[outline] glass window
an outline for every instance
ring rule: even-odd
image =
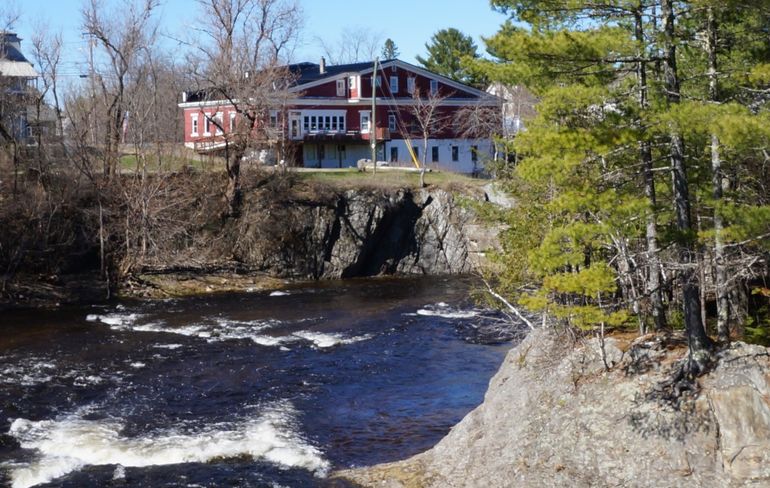
[[[191,135],[196,136],[198,135],[198,128],[199,118],[197,112],[196,114],[192,114],[191,119]]]
[[[345,94],[345,80],[343,79],[341,80],[337,80],[336,84],[337,96],[344,96]]]
[[[453,146],[451,147],[452,161],[454,162],[458,162],[459,160],[459,150],[458,146]]]
[[[437,146],[433,146],[432,149],[432,162],[437,163],[439,159],[439,147]]]
[[[339,130],[341,131],[345,131],[346,129],[345,120],[345,116],[340,116],[339,121]]]
[[[415,156],[419,161],[420,156],[419,151],[419,147],[417,146],[413,146],[412,149]]]
[[[317,117],[315,116],[311,116],[311,131],[316,131],[317,129]]]
[[[431,80],[430,83],[430,91],[432,95],[434,95],[438,94],[438,81],[436,80]]]
[[[478,146],[474,145],[471,148],[471,160],[474,162],[478,161]]]
[[[390,150],[390,162],[397,162],[398,160],[398,147],[391,147]]]
[[[398,93],[399,87],[398,81],[398,76],[390,76],[390,90],[392,94]]]
[[[408,77],[407,80],[407,92],[410,94],[414,94],[415,90],[415,78],[413,77]]]
[[[338,129],[338,117],[336,116],[332,116],[331,121],[331,130],[333,131],[337,131]]]
[[[230,112],[230,117],[229,130],[230,132],[234,132],[236,128],[236,112]]]
[[[397,129],[396,124],[396,115],[394,114],[389,114],[388,123],[389,121],[389,130],[394,133]]]
[[[303,126],[304,132],[309,132],[309,120],[310,120],[309,116],[304,116],[303,121]]]
[[[323,129],[327,131],[331,129],[331,117],[329,116],[325,116],[325,120],[324,127]]]

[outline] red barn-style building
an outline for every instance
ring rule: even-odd
[[[455,117],[463,108],[476,105],[500,107],[500,99],[485,92],[396,59],[384,61],[378,65],[375,120],[372,125],[372,74],[374,69],[373,62],[326,66],[322,58],[321,64],[301,63],[288,66],[294,80],[285,112],[270,111],[270,124],[280,127],[286,139],[294,144],[297,164],[307,167],[326,168],[354,167],[359,159],[371,159],[371,134],[373,125],[376,132],[378,160],[401,165],[413,164],[413,155],[420,161],[424,159],[429,167],[464,173],[475,173],[481,169],[481,162],[492,153],[492,140],[464,137]],[[235,130],[238,116],[233,106],[222,100],[206,100],[197,93],[185,93],[179,106],[184,110],[185,145],[201,152],[221,150],[228,130]],[[433,119],[441,121],[429,134],[427,155],[423,154],[423,135],[415,115],[415,92],[425,100],[436,94],[437,108]]]

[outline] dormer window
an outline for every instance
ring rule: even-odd
[[[398,93],[399,88],[398,77],[399,76],[390,76],[390,89],[391,93],[395,94]]]
[[[342,79],[341,80],[337,80],[336,85],[336,92],[337,96],[341,96],[339,97],[345,96],[345,81],[346,80]]]

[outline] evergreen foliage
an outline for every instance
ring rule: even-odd
[[[466,35],[454,28],[441,29],[433,35],[429,43],[425,45],[428,52],[427,59],[417,55],[417,61],[429,70],[457,81],[481,88],[485,87],[486,79],[477,72],[466,69],[466,63],[479,58],[476,45],[471,36]]]
[[[770,40],[765,33],[770,21],[770,2],[621,0],[600,4],[576,0],[492,0],[493,7],[511,17],[486,43],[493,60],[475,59],[467,69],[498,83],[527,86],[539,96],[538,117],[511,143],[520,160],[507,182],[519,204],[504,237],[498,288],[528,305],[582,328],[636,324],[643,333],[648,326],[665,327],[666,320],[682,315],[692,350],[705,352],[710,346],[701,315],[707,301],[716,301],[719,311],[717,326],[720,340],[727,340],[728,325],[737,326],[742,319],[727,295],[763,271],[770,248],[770,173],[764,168],[770,158],[770,113],[766,102],[770,81]],[[652,320],[657,306],[665,316]]]
[[[382,50],[381,57],[384,61],[385,60],[397,59],[400,55],[398,48],[395,43],[392,39],[388,38],[385,42]]]

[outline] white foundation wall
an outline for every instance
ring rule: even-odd
[[[427,167],[429,168],[468,174],[475,173],[483,168],[483,162],[492,156],[492,141],[481,139],[429,139],[427,147]],[[385,161],[391,161],[391,148],[395,147],[398,151],[398,161],[403,165],[413,165],[407,146],[407,140],[392,140],[385,143],[385,149],[383,157]],[[419,148],[419,160],[423,161],[423,139],[412,139],[410,144]],[[432,162],[432,147],[438,147],[438,162]],[[452,161],[452,146],[458,147],[458,161]],[[477,149],[477,160],[473,161],[472,150],[475,145]]]
[[[358,144],[354,145],[350,144],[322,143],[306,143],[302,146],[304,167],[313,168],[340,168],[356,167],[358,159],[371,159],[371,150],[369,146]],[[378,160],[382,160],[383,156],[382,148],[382,144],[379,144],[378,151]],[[323,146],[323,158],[319,160],[319,146]]]

